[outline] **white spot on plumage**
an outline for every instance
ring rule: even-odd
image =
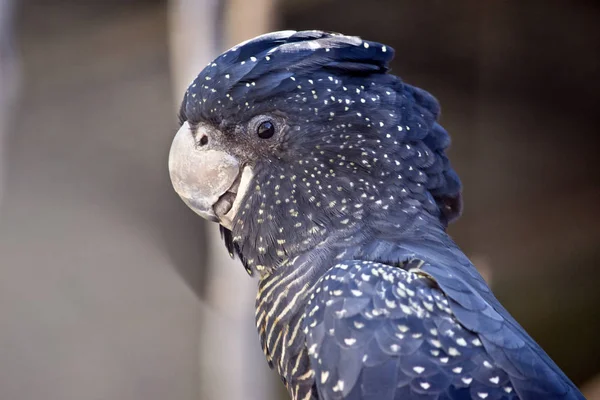
[[[421,382],[420,385],[424,390],[426,390],[430,388],[432,386],[427,382]]]
[[[455,357],[460,355],[461,354],[456,348],[452,347],[451,346],[448,350],[448,354],[451,356]]]
[[[467,385],[468,385],[472,382],[473,378],[468,377],[465,377],[461,378],[462,382]]]
[[[416,366],[412,368],[414,369],[413,370],[418,374],[420,374],[424,372],[425,370],[425,368],[421,366]]]
[[[342,380],[338,380],[338,381],[334,387],[333,386],[333,391],[336,392],[343,391],[344,387],[344,381]]]
[[[400,307],[403,313],[407,314],[405,315],[410,315],[412,314],[412,310],[407,306],[403,304],[400,304]]]

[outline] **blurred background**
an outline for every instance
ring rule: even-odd
[[[373,0],[169,0],[0,0],[0,398],[8,400],[201,399],[285,399],[284,390],[262,356],[253,322],[256,284],[236,261],[230,260],[219,241],[217,226],[206,223],[186,208],[171,189],[167,168],[168,149],[177,127],[175,113],[185,87],[212,57],[236,43],[274,29],[327,29],[388,43],[397,50],[392,72],[433,93],[443,104],[442,124],[454,135],[450,156],[464,182],[465,216],[450,228],[454,237],[475,262],[507,308],[590,399],[600,399],[600,276],[600,170],[597,166],[600,87],[600,6],[590,1]]]

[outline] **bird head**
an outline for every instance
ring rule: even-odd
[[[169,157],[169,171],[174,189],[188,206],[203,218],[220,223],[230,252],[237,251],[249,271],[267,271],[307,249],[344,238],[353,233],[363,234],[384,224],[392,224],[401,230],[418,219],[445,225],[460,214],[460,182],[444,154],[450,138],[437,121],[440,106],[430,94],[407,84],[388,72],[388,64],[395,52],[388,46],[354,37],[317,31],[283,31],[263,35],[235,46],[215,59],[192,82],[185,93],[179,114],[181,126],[173,141]]]

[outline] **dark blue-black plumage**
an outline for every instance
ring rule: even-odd
[[[582,399],[580,392],[499,303],[475,268],[445,232],[446,225],[460,214],[460,182],[445,156],[450,137],[437,121],[440,111],[437,101],[427,92],[409,85],[387,71],[394,50],[386,46],[352,37],[315,31],[299,32],[286,31],[265,35],[236,46],[210,63],[190,85],[181,107],[180,118],[190,124],[209,123],[221,132],[221,143],[254,169],[254,177],[231,230],[222,229],[229,250],[238,254],[249,272],[261,274],[256,319],[263,348],[271,365],[277,368],[293,398],[338,399],[463,398]],[[277,126],[277,134],[265,141],[255,136],[253,121],[266,118]]]
[[[461,398],[512,399],[517,396],[507,373],[496,365],[485,349],[478,335],[464,328],[454,317],[447,297],[426,275],[407,271],[421,269],[421,262],[406,263],[399,268],[367,261],[355,261],[337,265],[320,280],[317,287],[323,290],[308,303],[307,340],[311,357],[324,398],[367,399],[406,399],[423,397],[445,399]],[[318,362],[324,357],[339,366],[333,369]]]

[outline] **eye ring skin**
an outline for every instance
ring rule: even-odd
[[[266,114],[263,114],[253,117],[247,124],[246,130],[248,134],[258,138],[261,141],[269,141],[277,140],[281,133],[284,123],[283,118],[276,115]],[[265,124],[271,124],[272,128],[272,134],[264,137],[260,135],[260,129]]]

